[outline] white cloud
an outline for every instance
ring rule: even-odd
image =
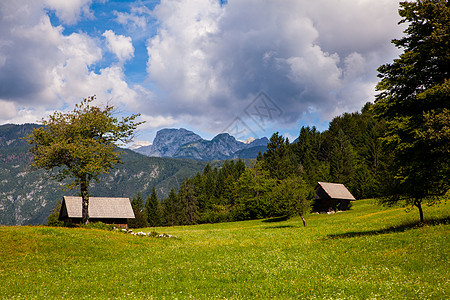
[[[151,11],[147,7],[143,6],[132,6],[130,12],[122,12],[114,11],[113,13],[116,17],[116,22],[117,22],[128,27],[132,30],[144,30],[147,28]]]
[[[117,35],[111,30],[107,30],[102,34],[106,39],[106,43],[107,47],[110,51],[116,55],[120,62],[123,62],[130,59],[134,56],[134,48],[132,44],[132,40],[131,37],[126,37],[122,35]]]
[[[365,102],[373,100],[376,67],[391,60],[397,52],[390,44],[390,39],[400,36],[401,28],[397,26],[397,2],[389,0],[376,1],[368,0],[319,1],[295,0],[278,1],[274,0],[250,0],[230,1],[224,6],[213,0],[191,0],[177,1],[167,0],[160,3],[153,13],[160,25],[157,35],[149,40],[147,49],[149,56],[147,68],[150,78],[163,92],[164,98],[151,106],[159,113],[164,114],[200,116],[212,130],[221,129],[243,110],[260,91],[265,91],[284,112],[282,122],[294,124],[302,117],[306,117],[311,112],[326,118],[345,111],[359,110]]]
[[[2,108],[0,111],[0,119],[7,120],[13,118],[16,114],[16,107],[13,103],[0,100],[0,107]]]
[[[89,17],[93,17],[93,13],[89,9],[90,3],[91,5],[92,0],[44,0],[47,7],[55,11],[56,16],[62,21],[67,24],[74,24],[79,19],[81,14]]]
[[[167,117],[159,115],[150,115],[142,114],[141,116],[141,120],[146,122],[139,127],[141,130],[148,129],[158,129],[164,127],[168,127],[178,122],[171,116],[167,116]]]
[[[74,103],[78,103],[82,98],[96,94],[100,102],[108,102],[116,106],[134,105],[138,94],[126,83],[123,67],[119,65],[107,65],[95,71],[95,67],[103,58],[101,46],[98,40],[81,32],[64,35],[62,27],[56,27],[52,25],[48,16],[45,11],[46,2],[25,1],[0,1],[0,11],[3,16],[0,20],[0,99],[2,106],[8,108],[0,116],[0,122],[12,122],[19,123],[40,120],[47,112],[64,107],[72,107]],[[130,56],[129,40],[121,36],[115,36],[119,44],[114,46],[120,59],[125,59]],[[75,6],[67,6],[67,11],[75,11]],[[88,2],[79,1],[80,6]],[[120,49],[121,41],[125,47]]]
[[[5,108],[0,114],[0,122],[17,122],[40,119],[46,112],[71,106],[85,97],[96,94],[99,101],[107,102],[133,112],[142,112],[148,129],[181,124],[199,129],[204,132],[218,133],[237,117],[245,117],[245,109],[262,90],[283,110],[283,119],[278,120],[285,128],[296,127],[301,118],[327,120],[339,113],[360,109],[365,102],[373,99],[378,66],[392,60],[399,52],[390,43],[391,39],[401,36],[402,27],[398,27],[397,2],[389,0],[344,0],[338,1],[316,0],[232,0],[222,6],[218,0],[162,0],[152,12],[141,1],[127,4],[128,11],[109,11],[113,21],[125,26],[107,28],[100,26],[89,35],[76,25],[79,20],[94,17],[90,7],[92,0],[19,0],[0,2],[0,106]],[[148,80],[131,86],[127,82],[125,69],[144,56],[139,51],[143,35],[146,35],[148,59],[147,66]],[[54,12],[63,26],[53,26],[48,15],[48,10]],[[110,62],[107,50],[117,57],[118,62]],[[103,14],[95,14],[101,24]]]

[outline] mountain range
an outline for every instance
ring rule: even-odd
[[[208,162],[213,167],[220,167],[224,159],[239,157],[244,158],[253,158],[261,151],[265,151],[266,139],[255,140],[251,143],[244,143],[227,134],[220,134],[210,141],[205,140],[196,134],[185,129],[164,129],[159,131],[151,147],[140,147],[137,152],[127,149],[122,149],[122,163],[117,165],[108,173],[101,175],[99,181],[91,183],[90,192],[92,196],[113,197],[135,197],[139,191],[144,198],[150,194],[153,187],[155,187],[159,198],[167,197],[171,188],[178,189],[182,182],[188,177],[192,177],[203,170]],[[12,124],[0,125],[0,225],[14,225],[43,224],[56,204],[64,195],[71,196],[78,196],[78,190],[63,190],[64,184],[50,179],[44,170],[31,168],[32,155],[29,151],[30,146],[23,138],[40,125],[34,124],[16,125]],[[136,152],[146,153],[146,156]]]
[[[14,225],[43,224],[59,199],[65,195],[72,196],[78,196],[78,190],[63,190],[62,184],[49,178],[45,171],[33,169],[31,165],[32,156],[29,151],[30,145],[22,138],[33,131],[38,125],[34,124],[18,125],[9,124],[0,126],[0,225]],[[207,162],[194,160],[152,157],[148,157],[126,149],[122,149],[122,163],[115,166],[109,173],[103,174],[98,182],[92,182],[90,192],[92,196],[115,197],[135,197],[139,191],[144,198],[151,193],[152,187],[156,188],[159,199],[167,196],[172,188],[178,189],[182,182],[188,177],[192,177],[198,172],[203,170]],[[211,165],[220,167],[221,161],[211,162]]]
[[[205,140],[197,134],[185,129],[182,128],[178,129],[163,129],[158,131],[152,145],[139,147],[133,151],[147,156],[154,157],[163,157],[192,159],[202,161],[222,160],[239,158],[246,159],[252,159],[256,158],[259,152],[265,152],[269,141],[266,137],[254,140],[248,143],[239,141],[227,133],[223,133],[216,136],[211,140]]]

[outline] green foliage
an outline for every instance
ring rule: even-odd
[[[113,117],[114,107],[108,105],[103,109],[90,105],[95,99],[95,95],[83,100],[81,104],[77,104],[72,112],[65,113],[57,112],[41,121],[44,126],[34,130],[33,134],[28,136],[27,140],[32,146],[29,152],[34,153],[33,166],[45,169],[49,171],[58,168],[57,173],[52,176],[60,180],[70,177],[75,180],[71,183],[78,185],[81,181],[94,179],[111,168],[120,161],[119,156],[120,152],[116,151],[116,142],[127,143],[133,135],[133,131],[141,122],[135,123],[134,119],[140,115],[133,115],[120,121]]]
[[[217,205],[212,205],[212,207],[200,213],[199,214],[199,222],[204,223],[218,223],[231,221],[233,220],[230,209],[230,206],[226,205],[221,205],[215,204]]]
[[[194,187],[190,180],[185,180],[181,186],[178,195],[181,210],[179,224],[184,225],[190,225],[197,224],[199,217],[198,210],[197,199],[194,193]]]
[[[386,121],[387,128],[384,141],[394,157],[393,173],[395,172],[394,198],[389,198],[386,202],[394,202],[399,199],[405,199],[408,203],[416,205],[419,209],[421,222],[424,222],[421,207],[422,202],[433,202],[437,195],[445,194],[449,188],[450,182],[449,128],[450,84],[448,72],[450,61],[450,7],[449,1],[441,0],[426,0],[414,2],[402,2],[399,13],[402,18],[401,23],[408,23],[404,38],[392,41],[394,45],[404,51],[392,64],[383,65],[378,69],[381,80],[376,87],[380,91],[374,109],[378,116]]]
[[[91,222],[87,224],[82,224],[78,227],[89,229],[97,229],[110,231],[114,230],[115,226],[114,224],[106,224],[102,222],[98,221],[94,222]]]
[[[282,136],[277,132],[272,135],[270,141],[267,145],[268,150],[262,154],[262,159],[260,159],[262,164],[262,168],[269,171],[271,177],[280,180],[282,180],[290,176],[299,172],[298,165],[296,158],[293,152],[288,139]]]
[[[47,226],[59,227],[64,225],[64,222],[59,220],[59,216],[62,204],[62,200],[60,198],[57,203],[55,207],[51,212],[51,213],[48,217],[47,222]]]
[[[300,130],[299,136],[296,143],[291,145],[293,153],[296,155],[298,162],[304,175],[305,180],[312,186],[316,184],[320,181],[328,181],[330,180],[328,156],[325,140],[325,134],[321,134],[315,127],[303,127]]]
[[[162,221],[162,213],[163,213],[161,204],[158,200],[155,187],[154,188],[153,186],[151,195],[148,197],[145,205],[146,209],[147,219],[148,225],[152,227],[160,226],[163,224]]]
[[[333,182],[342,183],[348,186],[351,183],[354,172],[356,162],[354,153],[353,148],[349,140],[342,130],[339,130],[333,141],[330,153],[330,176]]]
[[[32,166],[55,172],[50,174],[52,178],[62,181],[68,178],[73,179],[67,186],[71,188],[79,185],[83,202],[82,213],[84,224],[89,220],[88,211],[89,185],[92,180],[98,180],[100,174],[105,173],[120,162],[120,151],[117,151],[117,143],[125,143],[129,141],[138,125],[142,123],[133,121],[140,115],[134,115],[124,118],[120,121],[113,116],[114,107],[108,105],[103,109],[90,104],[95,100],[95,96],[84,99],[81,103],[76,105],[73,111],[68,113],[56,112],[47,119],[42,119],[43,127],[36,128],[32,134],[27,137],[28,143],[32,145],[30,151],[34,156]]]
[[[312,199],[314,199],[314,195],[313,190],[306,185],[302,177],[291,177],[284,180],[274,187],[270,194],[272,212],[270,217],[277,216],[292,216],[296,214],[302,215],[310,212],[312,203]]]
[[[132,198],[131,203],[131,204],[135,217],[134,219],[128,219],[128,227],[131,228],[140,228],[147,227],[148,225],[147,220],[147,216],[146,212],[144,208],[144,201],[140,191],[136,196]]]
[[[233,220],[246,220],[263,218],[271,216],[271,210],[272,212],[270,195],[273,188],[276,184],[276,179],[270,177],[270,173],[262,168],[259,163],[254,166],[254,167],[246,169],[241,175],[235,185],[235,196],[236,202],[233,213]]]
[[[176,193],[173,187],[170,191],[168,198],[165,198],[162,203],[164,214],[164,224],[170,226],[172,226],[180,224],[181,205],[180,204],[179,198]]]

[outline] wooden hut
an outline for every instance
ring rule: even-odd
[[[315,202],[313,207],[313,211],[319,212],[338,211],[336,210],[344,211],[350,209],[350,202],[356,200],[354,197],[343,184],[336,183],[318,182],[315,188]]]
[[[89,218],[90,222],[100,221],[106,224],[113,224],[120,228],[127,228],[127,220],[135,218],[134,213],[129,198],[118,198],[96,197],[89,197]],[[64,196],[59,216],[59,219],[68,223],[80,224],[82,220],[82,197]]]

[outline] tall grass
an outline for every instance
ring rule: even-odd
[[[279,219],[165,228],[147,228],[142,231],[155,231],[176,235],[178,239],[159,239],[91,229],[36,227],[0,227],[0,234],[0,298],[5,299],[103,299],[107,298],[178,299],[265,299],[269,298],[282,299],[296,298],[303,299],[448,299],[450,295],[450,249],[448,204],[425,208],[425,214],[429,219],[429,225],[417,227],[417,212],[406,213],[402,208],[380,208],[370,200],[356,201],[351,211],[328,215],[307,215],[308,226],[304,228],[300,218],[285,220]]]

